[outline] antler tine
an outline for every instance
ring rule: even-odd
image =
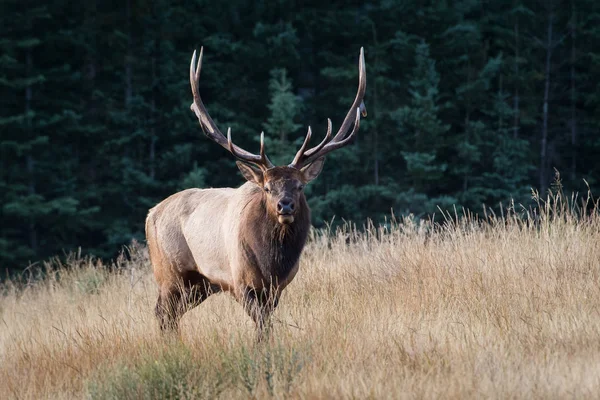
[[[365,117],[368,115],[363,100],[366,89],[366,70],[364,58],[364,50],[361,46],[359,60],[359,84],[356,96],[353,103],[336,135],[331,139],[329,139],[331,134],[331,123],[329,119],[328,132],[326,137],[318,146],[306,151],[304,144],[290,165],[296,168],[300,168],[313,162],[319,158],[323,157],[328,153],[336,149],[343,147],[351,141],[358,130],[361,114]],[[355,126],[348,135],[349,129],[353,122]]]
[[[201,68],[203,56],[203,46],[201,46],[200,55],[199,55],[195,73],[195,80],[198,84],[200,77]]]
[[[225,139],[208,113],[201,99],[198,88],[203,55],[203,47],[201,47],[200,55],[196,63],[196,50],[193,54],[190,65],[190,83],[194,101],[190,107],[195,113],[205,134],[210,138],[225,148],[226,144]]]
[[[339,141],[332,140],[325,148],[323,152],[317,152],[310,156],[312,157],[307,157],[306,163],[308,164],[330,152],[345,146],[353,140],[355,136],[355,134],[358,130],[360,125],[360,117],[361,115],[359,106],[356,110],[356,117],[354,121],[354,126],[352,130],[349,135],[345,138]]]
[[[330,141],[332,132],[332,123],[331,119],[328,118],[328,127],[327,132],[325,137],[321,142],[321,143],[312,149],[308,150],[305,154],[305,157],[308,157],[315,153],[319,151]]]
[[[200,52],[197,62],[196,59],[197,54],[194,50],[190,65],[190,81],[193,97],[193,102],[190,107],[195,113],[206,136],[231,152],[234,156],[243,161],[255,164],[263,170],[274,167],[264,152],[264,140],[261,134],[261,154],[257,155],[249,152],[232,143],[230,136],[230,127],[228,130],[228,135],[227,140],[218,128],[210,116],[203,103],[198,89],[203,55],[203,48],[202,46]]]
[[[291,167],[293,167],[299,162],[303,155],[310,140],[312,135],[312,131],[310,126],[309,125],[307,134],[303,143],[301,147],[297,153],[291,164],[288,165]]]
[[[234,156],[238,158],[243,159],[243,156],[237,152],[237,150],[235,147],[235,146],[232,141],[231,134],[231,127],[228,127],[227,134],[228,149]]]
[[[327,144],[317,151],[308,156],[305,156],[301,162],[296,168],[300,168],[303,166],[310,164],[320,158],[323,157],[330,152],[343,147],[348,144],[354,139],[355,135],[358,130],[360,125],[360,121],[361,113],[360,107],[357,107],[354,122],[354,126],[351,132],[343,139],[336,141],[335,137]]]
[[[264,149],[264,132],[261,133],[261,146],[260,155],[252,155],[253,157],[249,159],[248,154],[243,153],[240,148],[233,143],[231,137],[231,127],[228,127],[227,136],[228,149],[234,156],[242,161],[252,163],[258,166],[262,170],[264,171],[270,168],[273,168],[274,166],[265,154]]]
[[[289,167],[300,168],[300,165],[303,164],[302,160],[310,155],[315,152],[318,152],[324,145],[328,143],[331,137],[332,129],[332,122],[328,117],[328,127],[326,135],[324,139],[315,147],[307,151],[305,151],[308,144],[311,138],[312,134],[312,130],[309,126],[307,135],[303,144],[299,151],[297,153],[294,159],[290,165],[289,163]]]
[[[361,111],[360,107],[357,107],[356,112],[356,116],[354,122],[354,126],[352,130],[348,136],[344,139],[340,141],[336,142],[332,142],[328,148],[328,152],[342,147],[349,143],[354,139],[355,135],[359,128],[360,124]]]
[[[364,48],[361,46],[359,60],[359,85],[355,99],[338,131],[334,137],[333,141],[336,141],[344,137],[348,131],[354,118],[354,110],[358,107],[360,107],[363,117],[367,116],[366,107],[363,100],[366,89],[366,69],[364,57]]]
[[[261,165],[265,165],[266,169],[273,168],[274,166],[267,156],[266,157],[264,146],[264,131],[262,131],[260,137],[260,151]]]
[[[190,65],[190,83],[192,88],[192,92],[195,98],[198,91],[198,84],[200,76],[202,62],[203,54],[203,47],[201,47],[200,55],[196,63],[196,49],[194,51]]]

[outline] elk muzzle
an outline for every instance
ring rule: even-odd
[[[278,220],[280,224],[291,224],[294,220],[295,204],[293,200],[288,198],[285,198],[280,200],[277,204]]]

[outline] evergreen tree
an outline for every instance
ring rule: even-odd
[[[295,122],[297,116],[301,114],[301,100],[292,92],[292,83],[288,78],[286,69],[272,69],[270,81],[269,79],[270,101],[267,107],[271,113],[267,120],[263,125],[268,135],[267,146],[272,161],[277,165],[284,165],[292,160],[294,156],[296,147],[302,143],[300,137],[298,141],[291,142],[290,139],[299,129],[302,125]]]
[[[397,211],[408,211],[416,213],[435,212],[435,206],[450,206],[456,200],[438,195],[444,186],[444,179],[448,165],[438,159],[445,146],[445,134],[449,130],[449,126],[443,123],[438,116],[440,109],[439,85],[440,77],[436,69],[435,62],[430,56],[429,45],[422,40],[416,47],[415,60],[415,66],[410,77],[410,87],[409,92],[411,100],[409,105],[401,107],[392,114],[392,118],[397,121],[397,128],[398,136],[402,138],[401,152],[406,168],[404,176],[398,176],[396,181],[404,181],[410,189],[397,197]]]

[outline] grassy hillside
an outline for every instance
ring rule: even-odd
[[[273,343],[255,346],[253,323],[228,295],[215,295],[183,318],[181,340],[161,338],[152,313],[157,293],[144,247],[134,246],[128,259],[119,260],[117,272],[94,261],[75,257],[40,280],[5,283],[0,295],[0,398],[203,398],[438,398],[591,398],[600,393],[600,218],[596,209],[577,212],[558,196],[531,213],[487,217],[487,224],[468,216],[448,216],[445,224],[417,223],[409,219],[359,233],[350,225],[334,233],[315,233],[302,256],[300,274],[285,292],[276,314]]]

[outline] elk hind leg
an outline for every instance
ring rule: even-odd
[[[186,312],[197,306],[205,300],[212,294],[221,291],[219,287],[211,284],[206,278],[196,271],[190,271],[185,274],[176,284],[161,291],[156,306],[156,314],[160,325],[161,331],[165,332],[178,330],[179,321]]]
[[[159,322],[159,327],[163,333],[177,332],[179,316],[178,309],[180,305],[182,294],[179,286],[167,288],[161,288],[157,301],[155,309],[155,314]]]

